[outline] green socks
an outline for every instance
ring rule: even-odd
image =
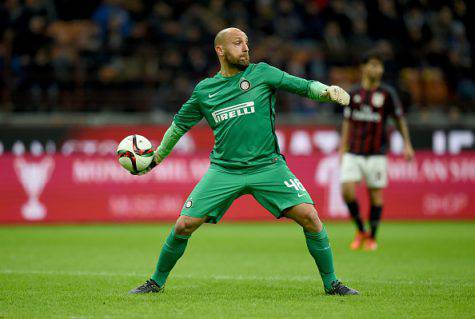
[[[183,254],[187,245],[188,240],[190,237],[190,235],[178,235],[174,233],[174,227],[168,236],[164,245],[162,248],[154,274],[150,277],[161,287],[163,287],[171,270],[172,270],[178,260]]]
[[[330,247],[327,233],[323,225],[323,229],[319,233],[304,232],[308,249],[315,261],[324,284],[325,289],[327,290],[331,289],[331,283],[337,279],[334,273],[333,260],[332,252]],[[171,270],[172,270],[178,260],[183,254],[186,248],[190,235],[179,235],[175,234],[174,229],[171,230],[161,251],[155,271],[151,278],[161,287],[163,287]]]
[[[322,229],[319,233],[308,232],[304,231],[305,236],[308,249],[310,253],[314,259],[319,271],[324,284],[325,290],[331,289],[331,283],[337,279],[334,272],[333,260],[332,251],[329,242],[328,236],[324,225]]]

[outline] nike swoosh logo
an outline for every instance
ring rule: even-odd
[[[299,197],[305,196],[305,194],[298,194],[298,198]]]
[[[207,95],[210,97],[208,98],[211,98],[218,94],[220,92],[215,92],[217,93]]]

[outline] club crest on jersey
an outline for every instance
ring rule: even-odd
[[[385,99],[385,95],[379,92],[375,92],[372,96],[372,102],[373,106],[378,108],[383,106]]]
[[[215,120],[215,124],[229,119],[238,117],[255,113],[254,101],[249,101],[251,102],[247,102],[227,107],[220,109],[216,111],[212,112],[213,119]]]
[[[243,78],[239,84],[241,90],[246,91],[250,89],[251,85],[249,81],[245,79],[244,80]]]
[[[361,96],[359,94],[355,94],[357,95],[354,95],[353,100],[353,102],[357,104],[361,102]]]
[[[191,208],[193,204],[191,197],[185,204],[185,208]]]

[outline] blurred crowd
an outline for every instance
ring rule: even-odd
[[[406,109],[431,112],[474,111],[475,91],[473,68],[473,22],[468,19],[469,1],[393,0],[218,0],[201,1],[181,0],[156,1],[148,0],[85,0],[79,1],[57,0],[5,0],[0,6],[0,109],[6,112],[92,111],[157,112],[175,112],[186,99],[198,81],[217,72],[218,64],[212,44],[215,34],[224,27],[237,26],[249,35],[252,61],[265,61],[294,75],[349,87],[359,80],[358,61],[367,50],[377,50],[386,59],[385,81],[398,87]],[[279,107],[281,111],[307,113],[317,112],[313,102],[281,93]]]

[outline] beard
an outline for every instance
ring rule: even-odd
[[[224,56],[227,64],[232,67],[242,71],[246,69],[249,65],[249,55],[247,54],[236,57],[231,56],[231,55],[226,52]]]

